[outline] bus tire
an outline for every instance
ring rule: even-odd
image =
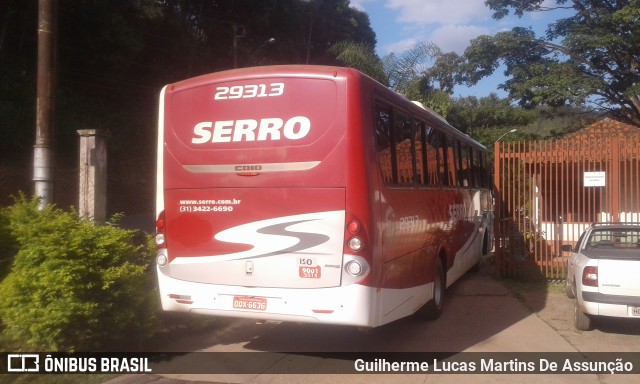
[[[441,316],[443,309],[443,304],[446,287],[446,277],[442,260],[439,256],[436,262],[433,291],[433,298],[417,311],[416,314],[420,319],[427,320],[435,320]]]

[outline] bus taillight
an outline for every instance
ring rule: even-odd
[[[347,229],[350,233],[355,235],[356,234],[359,232],[361,227],[359,222],[357,220],[353,220],[347,225]]]
[[[357,252],[361,251],[364,247],[364,245],[361,239],[357,237],[353,237],[349,239],[348,243],[349,249],[355,252]]]
[[[348,233],[347,236],[347,245],[349,249],[354,252],[359,252],[363,250],[365,246],[365,242],[363,238],[363,234],[361,234],[362,226],[358,220],[354,219],[347,224],[346,228]]]
[[[156,221],[156,231],[155,242],[159,249],[160,248],[166,248],[165,226],[164,211],[162,211],[159,215],[157,220]]]
[[[156,263],[161,267],[165,266],[169,261],[167,254],[167,248],[165,232],[165,223],[164,210],[159,215],[156,221],[156,229],[155,242],[158,249],[158,253],[156,257]]]
[[[347,219],[345,223],[345,237],[342,281],[343,285],[347,285],[357,283],[362,284],[369,273],[370,269],[370,265],[368,259],[369,255],[366,253],[370,251],[370,246],[368,242],[368,238],[367,229],[359,219],[353,215],[347,213]]]

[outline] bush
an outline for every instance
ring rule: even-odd
[[[9,233],[18,249],[8,274],[0,284],[0,316],[3,328],[3,338],[13,348],[18,347],[32,350],[63,351],[121,350],[124,346],[147,339],[156,331],[157,297],[153,275],[149,270],[150,253],[146,242],[136,239],[136,232],[118,228],[113,225],[98,226],[78,218],[77,213],[50,206],[39,209],[37,199],[28,200],[21,195],[13,205],[2,212],[0,238]]]

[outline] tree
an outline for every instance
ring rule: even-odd
[[[355,68],[375,79],[395,91],[402,94],[409,99],[419,101],[440,115],[446,116],[451,108],[452,102],[450,95],[452,88],[445,92],[441,81],[439,89],[434,81],[435,77],[430,76],[430,62],[441,54],[441,49],[431,42],[424,42],[416,44],[400,54],[391,53],[381,59],[376,54],[370,46],[348,41],[335,44],[329,51],[335,55],[337,60],[344,65]]]
[[[109,148],[113,159],[136,155],[151,158],[155,147],[151,139],[155,134],[158,95],[163,85],[190,77],[232,68],[236,56],[239,67],[275,64],[335,64],[335,57],[326,51],[335,42],[349,40],[375,47],[376,39],[366,14],[349,6],[349,0],[236,0],[232,1],[192,0],[93,0],[67,0],[58,9],[58,77],[55,142],[57,163],[61,166],[76,163],[77,130],[89,128],[104,129],[110,132]],[[35,109],[37,2],[17,0],[0,1],[0,116],[0,160],[4,161],[25,158],[32,153]],[[275,43],[268,46],[263,45],[270,38],[275,38]],[[239,31],[234,37],[234,25]],[[238,44],[234,51],[234,38]]]
[[[391,88],[403,94],[419,91],[427,85],[424,81],[431,60],[438,56],[441,52],[440,48],[433,43],[429,42],[423,42],[414,45],[398,55],[392,53],[383,58],[385,69],[388,75]]]
[[[388,75],[385,71],[383,63],[377,55],[372,47],[368,45],[351,41],[342,41],[330,47],[329,52],[333,54],[339,62],[352,68],[354,68],[380,82],[381,84],[388,85],[389,82]]]
[[[500,99],[495,92],[486,97],[478,98],[472,96],[456,99],[447,117],[449,122],[464,132],[468,132],[475,129],[499,129],[503,127],[510,127],[525,126],[537,120],[539,116],[537,112],[512,106],[507,99]]]
[[[531,29],[520,27],[491,36],[481,36],[473,40],[462,56],[450,55],[442,59],[442,65],[453,62],[457,63],[457,73],[447,79],[473,86],[482,78],[491,74],[502,64],[509,79],[499,86],[509,93],[509,97],[526,107],[541,105],[555,106],[572,105],[580,106],[591,105],[629,122],[640,123],[640,0],[615,1],[601,0],[556,0],[551,2],[540,0],[486,0],[486,4],[494,11],[493,17],[500,20],[512,11],[519,17],[528,12],[544,12],[559,9],[572,9],[576,12],[571,16],[556,21],[548,26],[545,37],[537,37]]]

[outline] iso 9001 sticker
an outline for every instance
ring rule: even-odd
[[[306,267],[300,266],[299,269],[299,277],[304,278],[308,278],[319,279],[321,276],[321,268],[320,266],[310,267]]]
[[[309,257],[298,257],[299,275],[300,278],[311,279],[319,279],[321,276],[321,268],[316,262],[315,258]]]

